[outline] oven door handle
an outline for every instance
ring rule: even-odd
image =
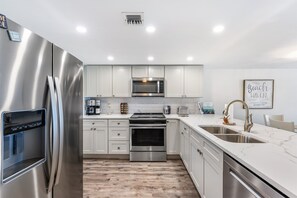
[[[163,128],[166,128],[166,124],[151,125],[138,124],[137,124],[130,125],[130,128],[161,128],[159,127]]]

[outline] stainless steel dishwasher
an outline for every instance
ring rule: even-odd
[[[280,192],[255,174],[243,166],[232,158],[226,154],[224,154],[224,162],[223,193],[223,198],[256,198],[276,198],[287,197]]]

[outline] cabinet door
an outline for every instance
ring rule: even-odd
[[[98,97],[112,97],[112,66],[97,66],[97,93]]]
[[[185,66],[184,69],[185,74],[184,85],[184,93],[186,97],[202,97],[202,93],[203,73],[203,67],[201,66]]]
[[[113,66],[113,96],[116,97],[130,97],[131,95],[131,66]]]
[[[146,66],[133,66],[132,69],[132,77],[149,77],[149,70],[148,68],[150,67]]]
[[[97,97],[97,67],[95,66],[87,66],[84,72],[86,72],[86,81],[85,79],[86,85],[86,97]]]
[[[184,136],[185,136],[184,139],[184,162],[186,169],[187,167],[188,172],[192,171],[191,170],[190,163],[190,142],[189,133],[188,135],[185,131]]]
[[[164,78],[164,66],[149,66],[149,70],[148,74],[149,72],[149,77],[156,78]]]
[[[92,154],[93,152],[94,144],[93,131],[89,130],[84,130],[83,133],[83,154]]]
[[[180,146],[180,136],[178,124],[178,120],[167,120],[167,154],[179,154]]]
[[[165,84],[166,88],[165,91],[166,97],[181,97],[183,96],[184,84],[183,75],[184,77],[184,71],[183,73],[184,67],[182,66],[165,66]]]
[[[184,161],[184,156],[185,158],[184,154],[185,156],[185,138],[183,130],[182,131],[180,126],[180,156],[183,161]]]
[[[203,167],[204,161],[203,156],[201,152],[202,151],[201,146],[198,145],[196,141],[191,139],[191,175],[194,183],[200,195],[203,195],[203,171],[204,171]]]
[[[108,152],[108,147],[107,143],[108,141],[107,132],[107,128],[103,127],[105,128],[96,128],[95,132],[94,130],[94,135],[93,139],[94,143],[94,153],[99,154],[107,154]]]
[[[204,197],[207,198],[222,198],[223,196],[223,178],[222,171],[212,164],[212,162],[207,160],[208,159],[204,158]]]

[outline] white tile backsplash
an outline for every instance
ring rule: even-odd
[[[128,103],[128,105],[129,113],[142,112],[163,112],[163,106],[166,105],[170,105],[171,107],[171,113],[176,115],[177,111],[177,107],[183,105],[188,107],[189,109],[189,113],[192,114],[199,114],[199,112],[197,104],[200,100],[199,98],[158,98],[154,97],[150,98],[142,98],[136,97],[138,98],[100,98],[101,102],[101,113],[104,114],[112,113],[115,114],[119,114],[120,112],[120,103],[124,102]]]

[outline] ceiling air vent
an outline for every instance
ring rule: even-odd
[[[143,12],[123,12],[124,18],[125,23],[129,25],[142,25],[144,20],[143,17]]]

